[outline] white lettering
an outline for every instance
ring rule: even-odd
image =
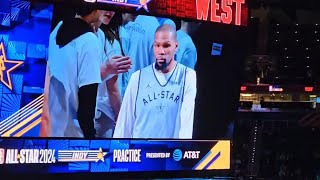
[[[19,163],[17,159],[19,158],[17,158],[18,156],[18,150],[16,149],[7,149],[6,156],[6,164],[17,164]]]
[[[199,157],[200,151],[185,151],[183,158],[184,159],[198,159]]]
[[[146,158],[166,158],[168,155],[165,153],[146,153]]]
[[[49,163],[55,163],[55,155],[54,157],[55,150],[41,149],[22,149],[21,148],[20,153],[18,149],[8,149],[6,153],[6,164],[19,164],[17,163],[24,164],[28,164]]]
[[[72,159],[85,159],[86,158],[88,153],[86,152],[74,152],[72,155]]]
[[[113,162],[141,162],[141,149],[128,149],[124,150],[114,150],[113,153]]]

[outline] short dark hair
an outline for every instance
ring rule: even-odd
[[[76,7],[75,10],[76,14],[83,17],[90,15],[91,13],[97,10],[98,10],[97,5],[94,3],[85,2],[84,0],[72,0],[76,3],[75,6]]]

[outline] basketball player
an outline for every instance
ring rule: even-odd
[[[196,31],[199,26],[198,27],[199,22],[192,22],[181,20],[181,27],[177,32],[177,40],[179,44],[179,45],[176,56],[176,60],[180,63],[192,69],[194,69],[197,61],[197,50],[190,35]]]
[[[196,75],[195,71],[179,63],[174,60],[174,54],[178,47],[178,43],[176,39],[176,30],[171,25],[165,24],[156,29],[153,50],[156,62],[134,73],[129,82],[120,111],[114,134],[114,138],[184,138],[188,139],[192,138],[194,111],[196,91]]]
[[[50,137],[77,137],[94,138],[96,133],[94,127],[94,118],[98,84],[110,74],[114,74],[126,72],[130,66],[130,61],[128,57],[115,57],[103,64],[102,49],[94,29],[91,25],[99,20],[102,11],[97,10],[93,3],[87,3],[79,8],[77,12],[80,18],[75,18],[59,23],[50,36],[49,49],[48,64],[50,79],[48,94],[48,106],[50,118]],[[83,131],[79,134],[78,125]]]

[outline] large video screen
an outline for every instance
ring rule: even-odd
[[[226,1],[216,2],[209,11],[203,3],[200,9],[201,18],[194,16],[184,16],[171,10],[177,9],[182,4],[169,1],[161,4],[169,7],[170,12],[155,10],[157,1],[133,1],[117,4],[109,4],[104,1],[89,3],[81,0],[52,2],[17,0],[5,0],[0,2],[0,137],[0,158],[1,172],[16,172],[19,163],[19,172],[56,173],[97,172],[131,172],[144,171],[193,170],[230,169],[231,145],[239,98],[242,66],[246,53],[246,13],[246,4],[240,0],[225,5]],[[191,12],[190,6],[195,6],[197,1],[190,0],[185,8]],[[215,22],[216,17],[221,17],[221,22]],[[232,19],[229,24],[225,22],[226,18]],[[219,10],[212,8],[220,6]]]
[[[246,50],[244,27],[223,24],[171,16],[154,16],[117,10],[96,4],[79,1],[73,5],[60,3],[55,5],[46,3],[7,0],[1,2],[1,28],[0,32],[1,74],[0,92],[1,112],[0,133],[2,137],[56,137],[79,138],[190,139],[232,139],[233,131],[233,124],[236,114],[239,95],[240,71]]]

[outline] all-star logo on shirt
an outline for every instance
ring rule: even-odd
[[[6,56],[4,45],[4,44],[1,40],[0,42],[0,79],[3,84],[11,90],[12,90],[12,83],[10,73],[16,69],[24,63],[21,61],[8,60]]]

